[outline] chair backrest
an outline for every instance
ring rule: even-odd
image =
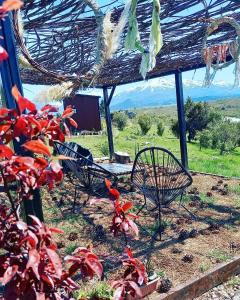
[[[166,149],[159,147],[151,147],[140,150],[137,154],[134,163],[132,171],[131,178],[132,183],[144,193],[147,193],[150,198],[158,197],[158,199],[152,199],[155,201],[161,201],[163,205],[169,203],[172,201],[189,186],[192,184],[192,178],[190,174],[182,165],[179,161],[171,152]]]
[[[97,180],[103,182],[104,182],[105,177],[113,181],[117,181],[117,177],[113,174],[92,161],[92,160],[85,157],[68,146],[68,144],[64,144],[54,140],[54,147],[58,154],[61,154],[69,157],[74,159],[69,159],[64,160],[64,171],[70,172],[79,179],[80,183],[85,187],[93,185]]]

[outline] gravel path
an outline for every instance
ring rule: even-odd
[[[235,277],[234,277],[227,282],[214,288],[208,292],[204,294],[200,297],[195,299],[196,300],[240,300],[240,275],[239,275]]]

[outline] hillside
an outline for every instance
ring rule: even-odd
[[[176,105],[176,96],[175,83],[173,78],[160,78],[155,80],[138,83],[117,88],[111,105],[111,111],[119,110],[147,108],[172,105]],[[209,102],[231,100],[236,100],[240,98],[240,88],[233,88],[232,86],[221,81],[216,82],[208,88],[202,86],[202,81],[187,80],[183,80],[184,96],[186,99],[190,95],[194,102],[205,101]]]

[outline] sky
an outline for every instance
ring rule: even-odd
[[[233,71],[234,65],[233,65],[222,70],[217,72],[215,79],[215,81],[220,81],[229,84],[230,88],[233,85],[234,79]],[[35,102],[37,102],[38,95],[40,91],[47,88],[47,86],[43,86],[24,84],[23,87],[25,96]],[[203,69],[198,69],[194,71],[183,72],[183,80],[191,80],[203,82],[205,74],[205,68],[201,68]],[[133,83],[119,86],[116,88],[115,95],[120,94],[127,91],[133,89],[131,88],[136,88],[136,84],[138,86],[142,86],[144,82],[136,82],[138,83]],[[85,93],[93,94],[95,95],[102,96],[102,90],[100,89],[93,89],[89,90],[83,92]],[[158,79],[151,79],[144,83],[145,87],[150,89],[156,83]],[[114,96],[113,98],[112,102],[113,100],[114,102]]]
[[[231,85],[234,81],[233,70],[233,65],[216,73],[215,81],[223,81]],[[41,86],[27,85],[24,84],[24,92],[25,96],[34,101],[37,101],[38,95],[41,90],[46,88],[45,86]],[[190,80],[203,81],[205,73],[205,68],[199,69],[195,71],[183,72],[183,80]],[[117,87],[115,94],[125,92],[133,87],[133,84],[136,88],[136,85],[142,85],[142,81],[138,83],[135,83]],[[203,4],[199,4],[192,7],[177,15],[180,16],[185,16],[193,13],[198,10],[203,8]],[[97,90],[95,89],[90,91],[86,91],[83,93],[88,93],[97,95],[102,96],[102,90]],[[99,0],[98,2],[101,6],[105,5],[111,1],[107,0]],[[154,85],[154,80],[157,82],[157,79],[151,79],[147,82],[149,82],[149,86]],[[125,0],[119,0],[117,4],[124,4]],[[205,0],[208,5],[211,0]],[[148,83],[144,83],[147,87]],[[226,1],[226,5],[227,3],[230,1]],[[113,5],[115,5],[115,1]],[[114,102],[114,97],[113,100]]]

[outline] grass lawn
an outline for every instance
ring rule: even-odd
[[[121,151],[128,152],[133,160],[135,156],[135,151],[137,144],[141,148],[149,146],[158,146],[166,148],[173,152],[180,159],[180,151],[179,140],[174,137],[168,127],[165,128],[164,136],[160,137],[156,134],[156,125],[153,125],[147,136],[142,136],[136,120],[134,120],[122,132],[113,127],[113,131],[115,151]],[[234,152],[224,155],[220,155],[218,150],[208,149],[204,149],[200,150],[198,142],[194,143],[188,143],[189,167],[191,170],[210,173],[232,177],[240,177],[240,148],[237,148]],[[95,157],[100,157],[108,155],[107,137],[104,129],[102,135],[72,137],[70,140],[74,141],[85,147],[90,149]]]

